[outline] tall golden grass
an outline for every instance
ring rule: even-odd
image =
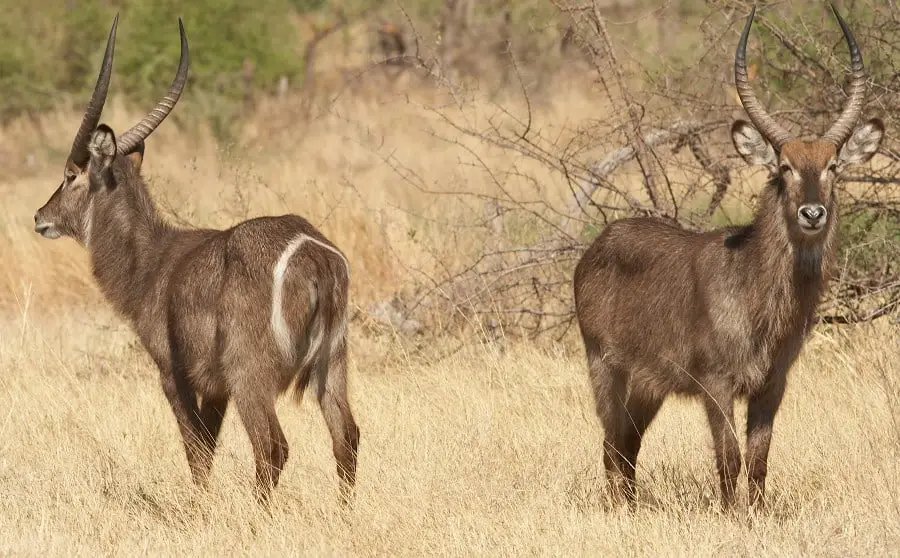
[[[285,400],[277,408],[292,451],[269,514],[256,507],[252,494],[252,452],[238,418],[231,412],[226,419],[209,493],[193,490],[174,420],[156,381],[157,373],[128,330],[101,308],[84,312],[25,313],[0,325],[0,494],[0,553],[19,555],[200,554],[390,556],[578,555],[593,556],[849,556],[896,555],[900,546],[900,388],[896,331],[871,327],[816,332],[795,369],[776,426],[770,462],[769,511],[750,521],[742,511],[730,516],[719,512],[712,451],[701,404],[670,400],[648,432],[638,471],[641,507],[634,514],[606,508],[603,492],[600,427],[594,415],[582,357],[519,346],[503,355],[488,346],[469,349],[442,360],[410,360],[393,341],[352,335],[351,398],[362,432],[358,487],[354,509],[340,511],[330,440],[314,401],[308,397],[299,408]]]
[[[770,464],[771,510],[754,520],[719,513],[710,445],[700,405],[669,401],[649,433],[638,471],[642,506],[635,514],[607,508],[604,499],[600,438],[578,342],[544,350],[519,344],[477,344],[439,359],[437,350],[413,356],[395,339],[351,330],[351,398],[363,432],[356,508],[341,513],[328,436],[313,401],[278,406],[292,453],[270,514],[253,505],[250,446],[236,417],[228,415],[209,493],[192,489],[177,430],[149,360],[130,331],[100,301],[83,250],[70,240],[45,241],[32,232],[32,215],[56,187],[79,115],[63,111],[32,121],[22,120],[0,130],[0,149],[8,170],[1,180],[0,329],[0,554],[181,554],[446,555],[867,555],[900,553],[900,349],[896,329],[888,324],[817,330],[794,370],[776,429]],[[496,108],[484,99],[455,109],[442,98],[374,100],[347,95],[309,124],[295,123],[290,102],[265,106],[245,126],[238,147],[223,149],[206,133],[164,124],[148,142],[144,169],[154,196],[171,219],[220,228],[254,215],[294,212],[308,217],[346,252],[353,267],[352,303],[359,308],[388,295],[418,272],[461,258],[468,246],[439,246],[443,230],[474,210],[468,199],[422,193],[385,161],[399,160],[425,184],[445,189],[488,192],[497,187],[483,171],[468,164],[471,149],[495,169],[525,164],[542,185],[508,183],[507,189],[560,206],[568,201],[569,186],[548,170],[454,132],[430,106],[479,127]],[[565,88],[533,108],[537,126],[603,117],[608,109],[584,88]],[[121,131],[140,113],[112,100],[103,119]]]
[[[428,270],[437,256],[432,246],[440,243],[440,233],[453,225],[455,216],[481,211],[471,201],[426,193],[421,186],[447,191],[496,192],[496,186],[485,171],[471,165],[470,147],[494,169],[523,166],[541,182],[541,192],[535,192],[532,184],[505,184],[513,194],[538,195],[562,207],[570,190],[563,180],[537,164],[463,136],[444,121],[448,117],[476,128],[499,112],[499,104],[526,106],[518,99],[472,102],[454,107],[448,98],[434,94],[412,99],[398,95],[378,102],[369,96],[349,95],[332,103],[323,115],[305,124],[298,101],[265,102],[244,125],[239,143],[223,149],[202,127],[192,126],[187,132],[166,121],[147,143],[144,171],[157,202],[173,221],[223,228],[255,215],[297,213],[308,218],[347,253],[353,267],[353,299],[361,303],[390,295],[409,272],[408,267]],[[0,130],[0,150],[11,172],[0,180],[0,193],[4,201],[1,256],[5,263],[2,301],[7,303],[29,288],[43,299],[73,301],[92,291],[84,250],[69,240],[49,244],[31,231],[33,214],[55,190],[80,114],[63,111],[42,116],[37,123],[25,117]],[[603,113],[604,107],[582,89],[547,101],[537,114],[546,126]],[[111,99],[103,117],[115,130],[123,131],[142,115]],[[441,257],[460,258],[459,246],[445,246]],[[402,172],[392,168],[389,159],[403,166]],[[417,177],[413,182],[400,174]]]

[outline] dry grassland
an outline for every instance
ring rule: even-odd
[[[512,181],[504,185],[511,194],[530,199],[543,199],[561,208],[571,196],[568,184],[535,163],[463,136],[445,123],[445,118],[478,129],[500,113],[499,104],[510,105],[508,101],[466,103],[461,109],[446,98],[424,96],[411,101],[398,94],[378,102],[354,96],[338,100],[327,113],[307,126],[298,121],[299,107],[289,102],[261,106],[258,117],[246,123],[239,147],[223,149],[203,130],[186,134],[167,121],[148,141],[143,169],[158,204],[175,219],[199,226],[227,227],[242,219],[265,214],[299,213],[309,219],[346,252],[353,266],[353,299],[359,304],[388,296],[412,272],[409,268],[430,271],[438,258],[448,266],[469,255],[460,243],[458,220],[482,212],[481,201],[424,193],[423,188],[448,192],[496,192],[489,174],[473,165],[472,149],[497,173],[515,166],[540,181],[540,188]],[[24,279],[35,292],[72,303],[91,291],[89,271],[83,249],[71,242],[47,243],[32,231],[32,216],[58,186],[65,158],[81,115],[62,112],[41,118],[42,134],[35,134],[35,123],[25,118],[0,131],[0,157],[11,162],[11,178],[0,178],[0,194],[4,202],[0,258],[6,263],[0,286],[20,294]],[[580,119],[602,116],[605,108],[586,92],[575,92],[549,101],[540,111],[538,124],[550,135]],[[102,119],[120,133],[143,116],[111,99]],[[450,229],[458,236],[452,246],[441,241]],[[38,262],[53,269],[35,274]],[[522,102],[513,109],[524,115]]]
[[[900,549],[900,358],[897,330],[888,325],[816,331],[793,372],[776,428],[770,464],[770,512],[753,520],[718,513],[712,453],[701,406],[672,399],[649,431],[638,472],[642,505],[634,515],[606,508],[602,493],[601,430],[593,412],[582,355],[575,342],[551,351],[510,344],[504,353],[492,345],[474,346],[444,358],[409,354],[398,341],[351,329],[351,396],[362,431],[357,504],[349,514],[340,512],[330,442],[314,402],[278,405],[292,453],[269,515],[253,505],[251,448],[235,415],[227,416],[209,493],[193,490],[177,430],[150,362],[126,327],[105,308],[92,284],[83,250],[68,239],[50,243],[33,233],[31,216],[56,187],[78,115],[62,113],[43,118],[43,138],[21,122],[1,131],[0,150],[13,172],[0,182],[0,262],[0,553],[19,555],[75,554],[420,556],[425,555],[753,555],[898,555]],[[346,251],[354,267],[353,300],[360,307],[386,294],[409,274],[405,266],[429,267],[436,256],[422,246],[421,237],[439,238],[440,226],[467,209],[464,202],[426,196],[399,178],[383,160],[392,154],[431,184],[478,190],[490,187],[484,174],[462,163],[461,148],[434,135],[448,133],[434,113],[402,100],[378,105],[347,99],[305,131],[292,131],[274,116],[247,126],[252,148],[221,154],[211,139],[164,125],[147,144],[146,169],[154,193],[166,211],[198,224],[224,226],[251,215],[292,211],[308,216]],[[541,122],[564,122],[601,114],[604,109],[574,90],[540,109]],[[542,197],[562,204],[567,187],[548,173]],[[136,115],[113,103],[106,115],[116,130],[131,123]],[[528,164],[481,147],[479,152],[494,165]],[[465,116],[476,121],[491,109],[481,104]],[[447,246],[445,257],[455,258],[465,246]],[[530,185],[509,185],[533,196]]]
[[[900,546],[900,387],[896,364],[899,354],[895,332],[864,328],[816,333],[794,371],[776,429],[770,464],[771,512],[751,524],[740,513],[733,517],[719,514],[709,436],[700,404],[671,400],[649,431],[638,472],[642,505],[636,514],[606,510],[602,496],[601,430],[594,416],[582,358],[518,347],[502,356],[484,346],[437,362],[412,361],[388,341],[354,338],[351,397],[363,433],[356,507],[344,516],[337,505],[337,481],[327,431],[314,403],[308,398],[300,408],[283,400],[278,409],[292,451],[269,517],[256,508],[251,493],[253,468],[249,443],[234,413],[226,419],[209,494],[192,490],[177,430],[156,378],[157,374],[125,328],[101,310],[86,314],[60,314],[10,320],[2,326],[0,410],[0,552],[40,555],[159,554],[319,555],[398,556],[446,555],[849,556],[896,555]]]

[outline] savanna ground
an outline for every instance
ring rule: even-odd
[[[466,198],[428,194],[409,181],[489,193],[497,184],[471,161],[473,152],[490,168],[525,168],[541,184],[504,182],[510,193],[564,205],[571,195],[567,184],[541,166],[458,133],[442,115],[451,114],[477,129],[501,106],[521,109],[521,97],[476,100],[462,108],[433,93],[406,94],[402,80],[394,93],[355,92],[336,99],[324,115],[302,124],[293,100],[265,101],[242,127],[239,143],[225,148],[200,127],[185,130],[167,121],[148,142],[144,168],[157,201],[171,220],[223,227],[253,215],[293,212],[307,216],[343,249],[352,263],[351,399],[362,432],[356,501],[352,512],[340,510],[330,441],[314,401],[279,402],[279,412],[292,452],[269,512],[256,507],[251,492],[253,469],[250,445],[236,415],[227,415],[208,493],[192,488],[177,429],[150,362],[125,324],[108,310],[93,284],[84,250],[70,240],[46,241],[32,231],[32,215],[56,187],[79,115],[68,108],[10,121],[0,132],[0,152],[8,162],[0,186],[2,199],[0,253],[0,552],[17,555],[192,554],[420,555],[900,555],[900,347],[896,325],[887,319],[851,327],[818,327],[792,372],[770,454],[769,510],[750,520],[743,504],[735,515],[720,513],[711,444],[700,404],[670,399],[648,433],[637,473],[641,504],[635,513],[608,508],[604,495],[600,427],[595,416],[580,344],[573,332],[558,342],[535,345],[518,340],[430,338],[410,339],[371,322],[369,305],[392,295],[398,286],[478,250],[457,230],[449,247],[440,244],[449,224],[473,211]],[[605,118],[611,109],[580,81],[533,105],[535,125]],[[112,97],[103,118],[120,131],[140,117],[140,111]],[[741,184],[759,188],[761,172],[747,172]]]
[[[210,492],[200,494],[192,488],[176,428],[149,361],[134,345],[133,336],[102,310],[68,314],[35,302],[30,314],[9,319],[3,327],[2,453],[0,459],[0,547],[4,553],[38,555],[195,554],[416,556],[429,555],[693,555],[811,555],[844,556],[895,555],[900,543],[896,336],[874,328],[817,332],[795,370],[776,428],[770,467],[771,511],[751,522],[741,513],[731,516],[718,513],[711,450],[702,410],[698,404],[670,400],[649,432],[638,473],[642,503],[636,514],[607,510],[603,502],[599,427],[594,417],[581,358],[521,346],[501,357],[486,347],[475,347],[441,361],[410,360],[390,342],[353,335],[352,398],[363,434],[356,505],[349,514],[340,512],[328,434],[313,401],[278,406],[292,453],[269,514],[258,510],[251,495],[252,455],[236,415],[227,416]]]

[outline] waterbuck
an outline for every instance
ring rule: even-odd
[[[737,92],[752,124],[736,120],[731,129],[734,146],[749,165],[763,165],[770,173],[750,224],[697,234],[653,218],[625,218],[607,226],[578,262],[573,280],[576,312],[585,347],[597,412],[604,430],[604,463],[612,501],[635,504],[635,467],[643,436],[669,393],[702,397],[713,438],[723,508],[734,504],[736,482],[742,462],[734,424],[733,402],[738,396],[748,398],[746,456],[751,506],[763,504],[768,455],[774,419],[784,393],[786,377],[814,323],[814,312],[825,288],[835,254],[837,223],[835,187],[847,165],[867,162],[877,150],[885,130],[879,118],[853,128],[862,111],[866,79],[860,51],[846,23],[832,6],[850,51],[852,75],[849,97],[839,118],[821,138],[807,141],[796,139],[769,116],[747,82],[746,45],[755,10],[750,13],[737,46],[734,69]]]
[[[294,215],[250,219],[225,230],[176,228],[158,214],[141,174],[145,140],[173,109],[185,85],[189,64],[188,44],[180,18],[181,56],[176,76],[167,94],[145,118],[118,138],[108,126],[98,123],[110,82],[118,15],[108,37],[99,77],[67,160],[63,182],[35,216],[35,231],[47,238],[73,237],[88,249],[94,275],[106,299],[131,325],[160,370],[162,387],[177,420],[194,483],[206,486],[221,424],[230,400],[236,408],[251,441],[256,467],[255,495],[267,502],[288,456],[288,445],[275,412],[275,398],[292,386],[299,400],[311,379],[316,385],[316,395],[332,439],[343,503],[349,503],[355,479],[359,433],[347,399],[347,336],[349,265],[341,251],[304,218]]]

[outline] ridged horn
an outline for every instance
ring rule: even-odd
[[[794,137],[777,123],[765,110],[755,95],[749,82],[746,65],[746,46],[750,30],[756,9],[754,5],[751,11],[744,28],[736,51],[734,68],[735,76],[735,86],[743,106],[753,124],[761,134],[769,140],[777,150],[785,143]]]
[[[85,110],[81,124],[73,142],[69,157],[71,161],[80,167],[84,167],[89,159],[88,144],[91,136],[98,124],[107,97],[113,64],[118,15],[116,14],[109,34],[101,67],[92,95]]]
[[[118,142],[118,152],[129,154],[140,142],[146,140],[149,136],[170,113],[180,97],[186,82],[189,66],[189,53],[188,44],[182,20],[178,18],[181,46],[180,60],[176,75],[168,91],[161,101],[137,124],[123,134]]]
[[[831,8],[839,23],[849,48],[851,59],[851,74],[850,93],[841,115],[828,131],[823,135],[823,139],[830,141],[839,146],[849,138],[855,124],[862,112],[863,104],[865,99],[866,77],[863,61],[857,44],[847,24],[832,3]]]

